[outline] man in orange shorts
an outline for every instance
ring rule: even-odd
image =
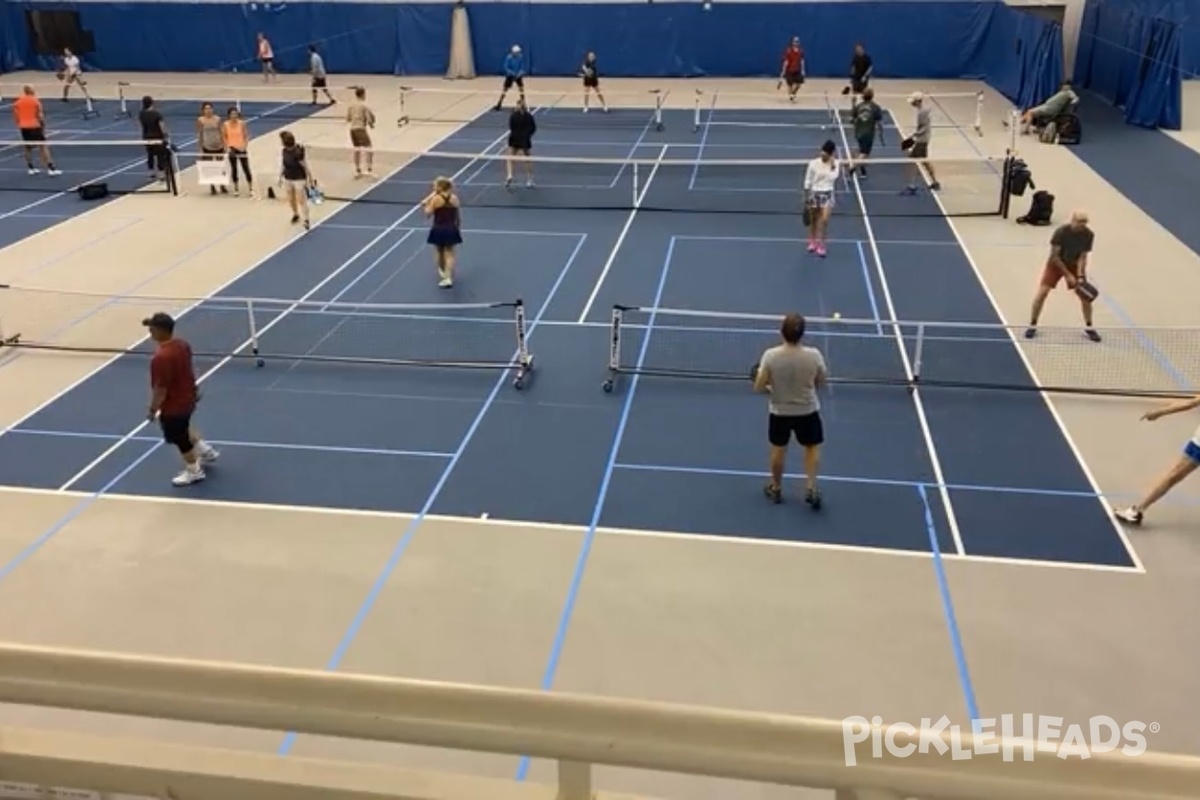
[[[25,143],[24,150],[25,158],[29,174],[36,175],[40,171],[34,166],[33,151],[35,146],[39,147],[41,159],[49,175],[56,176],[61,174],[54,164],[46,139],[44,115],[42,105],[31,86],[27,85],[23,87],[21,96],[16,99],[12,106],[13,117],[22,139]]]
[[[1024,334],[1028,340],[1037,337],[1037,324],[1049,293],[1064,279],[1068,289],[1074,291],[1081,281],[1085,281],[1089,255],[1094,246],[1094,234],[1088,226],[1088,214],[1082,210],[1073,212],[1070,222],[1057,228],[1051,239],[1051,253],[1041,275],[1040,284],[1033,300],[1030,323]],[[1086,337],[1094,342],[1101,342],[1101,336],[1093,327],[1093,301],[1080,297]]]

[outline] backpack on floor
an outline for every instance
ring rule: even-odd
[[[1017,223],[1039,226],[1051,225],[1055,196],[1044,190],[1034,191],[1028,213],[1017,219]]]
[[[1080,143],[1082,134],[1081,125],[1080,121],[1077,115],[1071,114],[1065,114],[1057,120],[1057,127],[1058,143],[1065,145],[1076,145]]]
[[[1055,121],[1051,121],[1043,127],[1039,134],[1039,141],[1042,143],[1053,144],[1057,143],[1058,137],[1058,127]]]
[[[1009,190],[1012,196],[1024,196],[1027,189],[1036,187],[1033,181],[1031,171],[1026,163],[1020,159],[1013,159],[1010,166],[1009,173]]]

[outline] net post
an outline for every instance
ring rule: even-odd
[[[83,119],[86,120],[98,115],[94,105],[93,100],[86,88],[81,83],[80,87],[85,97],[85,109],[83,113]]]
[[[632,206],[635,209],[639,204],[639,195],[640,179],[639,166],[637,161],[632,161],[632,183],[633,187]]]
[[[656,130],[660,132],[664,130],[663,113],[663,108],[666,94],[660,90],[655,90],[655,106],[654,119]]]
[[[167,157],[163,165],[164,169],[164,176],[166,183],[168,192],[174,196],[179,196],[178,176],[180,171],[180,167],[178,159],[178,153],[171,147],[169,143],[164,141],[157,146],[165,149]]]
[[[984,91],[979,91],[976,96],[976,110],[974,126],[976,132],[981,138],[983,135]]]
[[[1014,154],[1010,151],[1005,158],[1001,172],[1001,177],[1000,216],[1004,219],[1010,218],[1011,194],[1011,182],[1014,164]]]
[[[513,382],[513,387],[519,390],[523,387],[524,379],[533,368],[533,358],[528,349],[527,338],[527,327],[526,314],[523,299],[518,298],[515,302],[514,314],[516,331],[517,343],[516,373]]]
[[[401,128],[409,123],[409,118],[406,112],[406,98],[410,87],[402,85],[399,88],[399,115],[397,123]]]
[[[613,390],[615,382],[620,370],[621,352],[621,328],[623,316],[623,307],[614,304],[612,311],[610,330],[610,350],[608,362],[608,376],[603,385],[603,389],[607,394]]]
[[[912,379],[914,387],[919,383],[922,369],[923,350],[925,334],[925,323],[918,323],[912,363]]]
[[[702,90],[696,88],[695,93],[694,109],[693,128],[693,132],[698,132],[701,127],[701,100]],[[714,91],[714,104],[716,95]]]
[[[248,328],[249,334],[248,339],[252,354],[255,360],[256,367],[260,367],[264,366],[264,361],[261,356],[259,347],[258,334],[253,301],[252,299],[247,298],[245,302],[248,321]]]
[[[128,107],[128,102],[125,90],[128,84],[122,81],[117,84],[119,104],[118,110],[116,116],[118,118],[127,118],[131,116]]]

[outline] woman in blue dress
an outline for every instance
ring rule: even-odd
[[[427,241],[434,249],[440,288],[449,288],[453,286],[453,276],[455,264],[455,248],[462,243],[460,224],[460,205],[458,197],[454,194],[452,180],[439,176],[434,182],[433,191],[422,203],[424,213],[431,218],[431,226]]]

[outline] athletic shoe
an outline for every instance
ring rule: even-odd
[[[817,248],[816,241],[809,239],[807,247],[807,252],[812,253],[816,252]]]
[[[220,452],[214,448],[210,447],[207,450],[200,454],[200,461],[202,465],[210,465],[216,462],[220,456]]]
[[[177,487],[185,487],[202,481],[207,477],[202,468],[187,468],[176,475],[172,480],[172,484]]]
[[[534,188],[535,184],[533,180],[532,179],[528,179],[525,184],[526,188]]]
[[[513,182],[513,178],[509,177],[505,179],[504,186],[506,190],[511,190]]]
[[[35,175],[39,174],[39,170],[35,167],[30,166],[29,168],[28,166],[28,174],[31,175]]]
[[[1029,326],[1024,332],[1024,338],[1032,340],[1037,337],[1037,330],[1035,326]]]
[[[941,187],[939,182],[935,181],[930,184],[930,189],[933,191],[940,191]]]
[[[294,214],[291,219],[291,224],[295,224],[299,222],[300,218],[298,214]]]
[[[764,494],[773,504],[781,504],[783,500],[781,488],[772,484],[767,484],[763,489]]]
[[[1143,519],[1143,512],[1133,507],[1119,510],[1114,512],[1115,517],[1122,522],[1134,526],[1141,526]]]
[[[906,196],[915,196],[917,193],[917,188],[914,186],[909,186],[901,191],[901,195]]]
[[[438,285],[439,288],[452,288],[453,282],[451,278],[447,276],[440,278]]]
[[[50,167],[47,171],[48,176],[62,176],[62,171],[55,167]]]
[[[305,219],[303,223],[303,226],[306,231],[311,229],[311,223],[310,219]]]
[[[819,511],[822,506],[822,499],[819,491],[815,489],[806,490],[804,501],[810,506],[813,511]]]
[[[815,251],[818,256],[824,259],[827,255],[825,245],[822,243],[818,243]]]
[[[1099,343],[1103,340],[1098,332],[1090,326],[1085,328],[1084,335],[1091,341],[1095,343]]]

